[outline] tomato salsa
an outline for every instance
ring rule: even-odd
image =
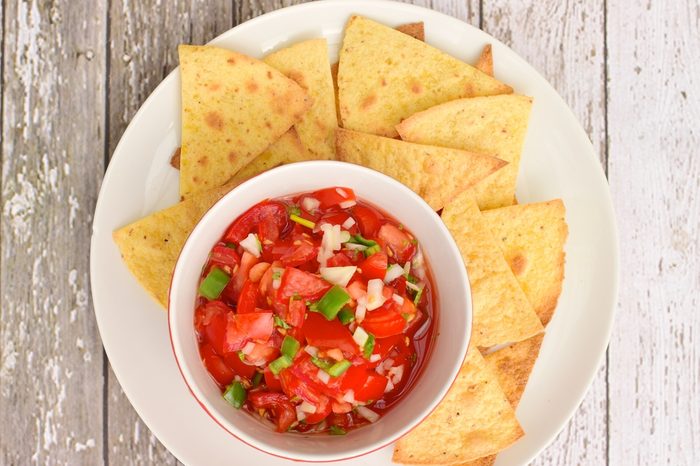
[[[431,348],[435,318],[435,291],[418,240],[398,222],[371,205],[356,198],[353,190],[343,186],[324,189],[260,202],[235,219],[219,242],[213,247],[201,277],[194,321],[201,359],[233,408],[242,408],[275,424],[277,431],[345,433],[349,430],[376,421],[408,391],[416,378]]]

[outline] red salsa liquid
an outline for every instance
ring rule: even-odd
[[[220,241],[213,248],[201,277],[194,324],[202,361],[230,404],[273,422],[278,432],[328,432],[335,435],[375,421],[394,406],[411,388],[428,357],[434,337],[436,295],[418,240],[395,219],[357,198],[350,188],[335,187],[260,202],[233,221]]]

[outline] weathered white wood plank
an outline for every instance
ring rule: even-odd
[[[103,365],[102,350],[89,298],[88,263],[91,218],[103,167],[104,125],[105,18],[106,0],[60,0],[49,2],[15,0],[3,2],[4,15],[2,157],[2,218],[0,222],[0,418],[0,464],[100,464],[103,457]]]
[[[609,348],[610,426],[610,464],[700,465],[700,166],[700,112],[700,59],[700,6],[697,1],[649,2],[608,2],[609,102],[609,175],[621,239],[621,267],[620,296],[615,331]]]
[[[170,71],[178,65],[177,46],[181,43],[205,43],[231,27],[233,18],[232,2],[225,0],[210,1],[198,0],[176,2],[115,0],[111,2],[110,19],[109,115],[109,145],[108,152],[110,156],[131,118],[151,92]],[[110,368],[107,379],[108,459],[109,464],[173,464],[177,461],[158,441],[136,414],[123,392]]]
[[[516,0],[492,0],[483,3],[483,29],[506,43],[544,75],[570,105],[590,137],[604,167],[605,163],[605,74],[604,51],[604,2],[600,0],[553,0],[534,2],[523,2]],[[572,420],[552,444],[532,464],[540,465],[606,464],[607,432],[607,418],[606,367],[602,367],[583,403]],[[498,74],[498,56],[494,56],[494,64]]]
[[[480,19],[480,0],[400,0],[406,3],[410,3],[432,9],[452,16],[478,27]]]

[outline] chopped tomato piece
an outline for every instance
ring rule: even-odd
[[[248,394],[248,399],[255,409],[268,409],[273,412],[276,424],[276,431],[283,432],[287,431],[292,424],[296,421],[295,409],[287,397],[287,396],[281,393],[260,391],[253,391]]]
[[[407,233],[391,223],[384,223],[378,231],[378,238],[383,241],[392,253],[393,259],[402,264],[411,259],[416,250],[415,245],[412,239]]]
[[[258,285],[249,280],[246,280],[242,288],[238,302],[238,305],[236,310],[238,314],[243,314],[255,312],[257,297]]]
[[[374,237],[377,231],[380,227],[383,216],[376,210],[366,205],[359,204],[353,207],[351,211],[353,216],[357,221],[360,232],[365,238]]]
[[[317,410],[313,413],[308,413],[305,418],[305,422],[308,424],[314,424],[318,423],[322,421],[329,416],[332,410],[331,400],[328,397],[324,396],[320,398],[319,403],[314,405]]]
[[[289,304],[287,316],[287,323],[294,327],[301,327],[304,323],[306,315],[306,305],[304,301],[291,299]]]
[[[223,268],[227,267],[232,270],[236,265],[240,264],[240,257],[235,249],[220,245],[216,245],[212,250],[210,258],[210,262]]]
[[[260,342],[264,342],[268,340],[272,334],[274,327],[273,314],[270,312],[254,312],[252,313],[235,315],[232,313],[228,314],[225,348],[227,352],[236,351],[242,349],[248,341],[255,340]]]
[[[367,289],[365,284],[361,280],[356,280],[351,283],[347,288],[347,290],[352,299],[356,301],[362,296],[366,295]]]
[[[273,218],[281,237],[291,227],[286,207],[283,203],[272,201],[258,203],[236,219],[229,228],[224,236],[224,241],[229,242],[238,243],[246,237],[258,225],[266,218]]]
[[[227,315],[231,313],[231,309],[220,301],[211,301],[198,308],[195,314],[195,325],[201,339],[206,340],[219,355],[225,354],[224,347],[226,331]]]
[[[311,260],[315,260],[318,253],[316,247],[306,242],[301,242],[301,244],[281,255],[279,259],[284,267],[293,267],[301,265]]]
[[[372,369],[368,369],[362,366],[351,366],[346,372],[341,387],[344,390],[353,390],[355,400],[364,402],[370,400],[377,400],[382,396],[386,387],[387,381],[386,377],[380,376]]]
[[[332,285],[316,275],[293,268],[287,267],[281,277],[281,284],[278,293],[278,299],[283,301],[296,295],[301,298],[313,300],[319,299]]]
[[[362,272],[362,276],[367,280],[374,279],[384,279],[388,264],[388,256],[383,252],[377,252],[363,261],[359,266]]]
[[[280,353],[278,346],[271,341],[266,344],[259,343],[255,343],[253,349],[249,354],[245,356],[246,362],[252,365],[261,366],[272,361],[278,357]]]
[[[355,354],[359,353],[359,348],[348,328],[342,324],[336,319],[329,321],[319,313],[313,312],[309,312],[303,326],[303,332],[309,344],[319,348],[338,348],[347,353],[351,354]]]
[[[348,201],[355,201],[356,198],[353,190],[348,188],[340,188],[332,187],[316,191],[311,195],[314,197],[320,202],[321,209],[329,209],[327,208],[338,206],[342,203]]]
[[[335,267],[348,266],[352,266],[353,264],[352,260],[345,254],[341,252],[338,252],[327,261],[327,267]]]
[[[385,338],[402,333],[407,322],[396,309],[393,302],[387,306],[386,304],[376,310],[367,313],[366,317],[362,323],[362,327],[368,332],[372,334],[377,338]]]
[[[237,352],[232,353],[228,353],[223,356],[223,359],[227,366],[233,370],[235,374],[246,378],[250,380],[256,372],[255,366],[247,364],[241,360]]]
[[[264,376],[265,382],[269,390],[277,392],[282,392],[282,387],[279,378],[272,373],[268,367],[264,371]]]
[[[208,371],[220,386],[227,386],[234,378],[234,373],[224,362],[218,354],[213,349],[210,345],[205,344],[200,347],[200,354],[205,365]]]

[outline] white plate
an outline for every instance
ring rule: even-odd
[[[497,77],[535,99],[516,193],[521,203],[564,198],[570,232],[567,248],[566,279],[556,315],[548,328],[541,352],[517,413],[527,435],[499,456],[497,465],[525,465],[538,454],[564,426],[579,405],[598,368],[609,339],[617,291],[618,261],[617,238],[608,187],[588,138],[565,103],[543,77],[507,47],[480,30],[438,12],[406,4],[380,1],[330,1],[309,3],[276,11],[252,20],[225,33],[212,42],[257,57],[296,41],[322,36],[327,38],[335,56],[348,15],[358,13],[390,25],[424,20],[428,43],[468,62],[474,62],[485,43],[493,43]],[[265,455],[239,442],[215,424],[190,395],[176,367],[169,343],[166,315],[141,288],[124,265],[110,235],[113,230],[177,201],[178,173],[167,164],[180,139],[180,83],[177,69],[162,82],[135,116],[118,145],[104,179],[95,213],[91,251],[91,281],[96,316],[106,353],[127,396],[143,420],[165,446],[187,465],[247,464],[272,465],[290,462]],[[390,464],[391,447],[351,461],[347,465]]]

